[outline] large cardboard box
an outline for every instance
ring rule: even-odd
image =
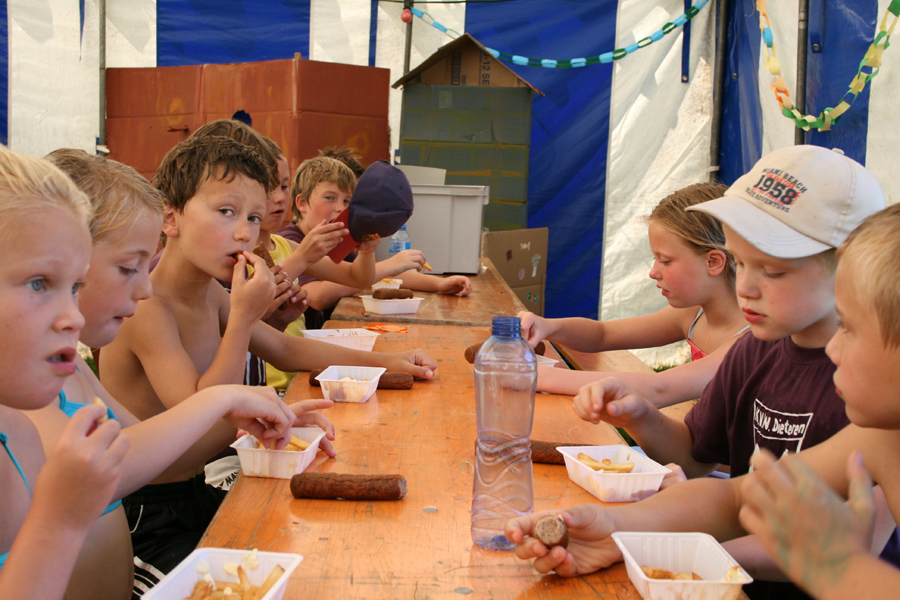
[[[483,255],[489,258],[503,278],[530,311],[543,316],[549,229],[545,228],[530,229],[490,232],[484,234]]]

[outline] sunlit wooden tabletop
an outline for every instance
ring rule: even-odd
[[[305,558],[293,575],[284,598],[291,600],[364,598],[369,599],[418,598],[589,598],[638,600],[622,564],[581,578],[542,576],[510,552],[491,552],[473,546],[470,535],[470,511],[476,429],[473,367],[464,360],[464,347],[487,338],[488,328],[410,324],[408,333],[381,334],[374,349],[392,351],[421,346],[439,363],[435,380],[416,382],[412,390],[380,390],[365,404],[337,404],[326,412],[337,429],[336,460],[320,454],[309,471],[342,473],[403,474],[410,490],[403,500],[378,502],[292,499],[288,481],[240,476],[199,545],[301,553]],[[575,417],[569,396],[537,394],[532,439],[602,445],[621,443],[621,437],[609,425],[594,426]],[[598,500],[568,479],[565,466],[536,464],[534,468],[534,510],[561,508]],[[309,388],[307,375],[299,373],[287,394],[287,402],[322,396],[320,388]],[[366,322],[330,322],[325,327],[365,327]]]
[[[479,273],[469,277],[472,287],[472,292],[468,297],[422,292],[414,292],[414,296],[423,298],[415,313],[391,315],[383,315],[365,312],[362,299],[356,296],[342,298],[334,310],[331,318],[335,320],[354,321],[432,324],[479,325],[489,326],[494,316],[514,316],[526,308],[498,273],[489,259],[484,258]],[[361,294],[371,294],[371,290],[364,290]]]

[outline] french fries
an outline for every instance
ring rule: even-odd
[[[596,471],[608,473],[631,473],[634,467],[634,462],[618,463],[612,463],[609,459],[605,459],[598,461],[583,453],[579,453],[577,457],[579,461]]]
[[[95,405],[101,406],[105,411],[102,417],[96,420],[96,425],[100,425],[108,420],[107,406],[103,400],[95,396],[93,403]]]
[[[230,582],[216,581],[207,575],[197,582],[191,595],[184,600],[261,600],[284,573],[282,565],[276,565],[261,586],[253,586],[242,565],[237,567],[239,582]]]
[[[310,444],[308,441],[304,440],[293,434],[291,434],[289,443],[282,450],[291,451],[303,451],[307,449]],[[275,449],[275,443],[273,440],[271,447],[267,448],[257,439],[253,438],[254,443],[258,449]]]
[[[704,580],[700,576],[693,572],[690,573],[678,572],[677,573],[663,569],[645,566],[640,566],[646,576],[652,579],[681,580],[689,580],[700,581]]]
[[[433,270],[431,266],[428,262],[425,262],[423,265],[423,270],[429,271],[429,272]]]

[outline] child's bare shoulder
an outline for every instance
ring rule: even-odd
[[[23,412],[0,405],[0,431],[4,432],[9,438],[8,443],[13,453],[32,482],[44,461],[43,447],[38,430],[28,417]]]

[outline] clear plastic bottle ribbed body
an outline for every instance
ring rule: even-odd
[[[473,491],[471,531],[473,542],[480,547],[495,550],[510,550],[515,546],[502,534],[506,520],[533,512],[533,487],[530,439],[532,428],[537,375],[534,351],[521,337],[520,320],[516,317],[494,317],[492,335],[482,346],[475,358],[476,409],[478,434]]]
[[[389,251],[389,255],[393,256],[403,251],[411,249],[411,240],[406,228],[405,224],[390,238]]]

